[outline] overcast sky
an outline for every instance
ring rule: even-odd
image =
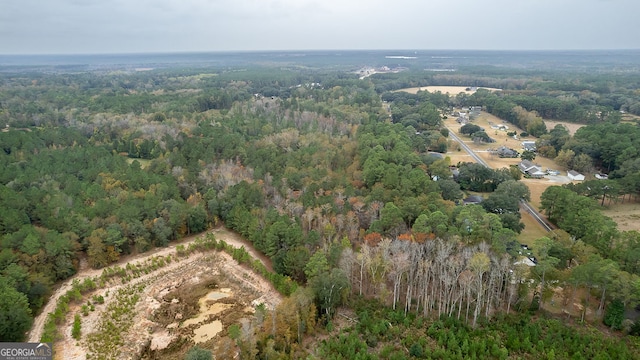
[[[251,50],[362,49],[477,49],[500,50],[591,49],[640,49],[640,0],[0,0],[0,54],[136,53],[143,52],[185,52]]]

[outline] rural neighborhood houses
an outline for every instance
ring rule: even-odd
[[[531,161],[527,160],[523,160],[518,164],[518,168],[521,172],[527,176],[535,178],[541,178],[545,176],[547,172],[543,172],[541,167],[532,163]]]
[[[585,176],[573,170],[571,170],[567,172],[567,174],[568,178],[573,181],[583,181],[585,180]]]

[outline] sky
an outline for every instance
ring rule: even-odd
[[[640,1],[636,0],[0,0],[0,54],[66,54],[288,50],[430,49],[505,50],[640,49]]]

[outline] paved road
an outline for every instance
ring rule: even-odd
[[[553,229],[552,225],[548,223],[536,209],[527,202],[521,199],[521,207],[526,211],[544,228],[548,231],[550,231]],[[478,163],[488,168],[492,168],[491,167],[455,134],[453,130],[448,128],[449,132],[449,136],[454,140],[458,142],[463,149]]]

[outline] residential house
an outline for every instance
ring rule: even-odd
[[[518,168],[521,172],[527,176],[535,178],[540,178],[544,177],[545,174],[546,176],[546,172],[542,171],[541,167],[532,163],[531,161],[527,160],[523,160],[518,164]]]
[[[505,146],[500,146],[495,150],[495,154],[502,158],[516,158],[520,155],[519,154],[516,150],[509,148]]]
[[[585,176],[573,170],[571,170],[567,172],[567,176],[568,176],[570,180],[575,181],[583,181],[585,180]]]
[[[521,144],[523,149],[526,151],[533,151],[535,152],[537,150],[535,141],[523,141]]]

